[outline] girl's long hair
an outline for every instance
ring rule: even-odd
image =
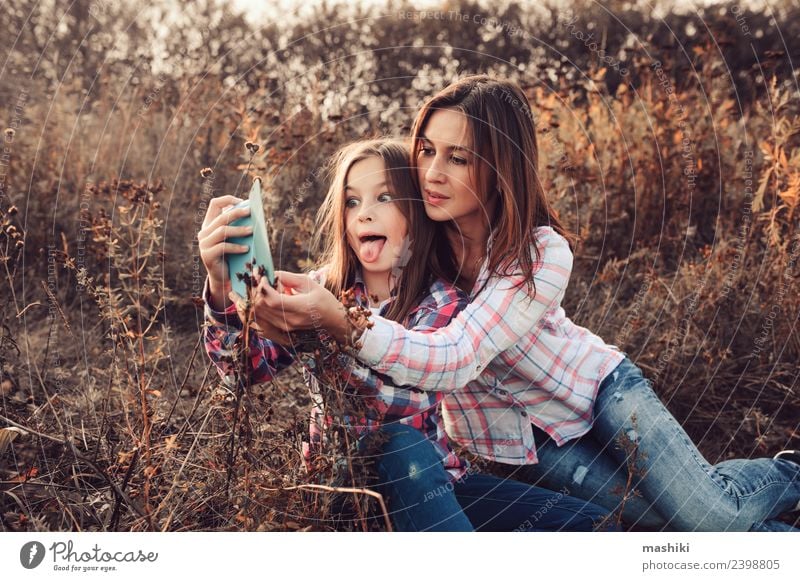
[[[407,142],[395,139],[382,138],[355,142],[340,149],[328,162],[329,189],[317,215],[318,228],[313,243],[321,252],[319,263],[327,269],[325,286],[337,297],[354,284],[356,271],[360,268],[360,262],[347,241],[345,214],[345,190],[348,173],[354,164],[369,157],[377,157],[383,161],[391,191],[400,210],[408,222],[408,239],[411,245],[403,251],[400,262],[393,271],[397,278],[393,291],[394,299],[384,317],[402,323],[427,292],[432,280],[428,266],[435,233],[432,221],[427,217],[409,162],[409,146]]]
[[[538,175],[538,151],[533,116],[529,102],[520,87],[511,81],[492,78],[486,75],[467,76],[450,85],[428,100],[417,114],[413,127],[411,164],[416,168],[417,158],[426,126],[433,112],[443,109],[458,110],[466,116],[475,153],[474,176],[484,203],[496,202],[491,224],[492,243],[488,258],[489,273],[504,277],[521,272],[531,294],[535,293],[533,264],[541,259],[535,237],[537,227],[549,226],[566,238],[572,249],[578,238],[565,228],[547,201]],[[458,283],[460,269],[440,224],[436,239],[432,270],[438,275]],[[413,171],[414,179],[418,180],[417,172]]]

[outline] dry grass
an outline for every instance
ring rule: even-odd
[[[32,99],[25,104],[27,119],[42,119],[43,141],[29,128],[14,135],[0,228],[0,425],[24,428],[0,457],[0,529],[7,530],[280,530],[362,528],[366,521],[336,522],[330,515],[341,498],[324,487],[335,481],[336,454],[310,472],[302,465],[301,448],[307,432],[308,393],[296,368],[274,382],[235,392],[221,384],[199,341],[203,315],[196,303],[203,279],[194,239],[210,196],[243,191],[246,168],[272,179],[269,209],[282,266],[294,269],[307,265],[312,213],[322,196],[319,167],[335,147],[366,132],[356,89],[335,115],[302,104],[324,102],[325,93],[276,102],[267,87],[220,92],[220,79],[211,74],[143,84],[120,95],[113,79],[101,86],[90,114],[79,114],[79,98],[67,90],[47,115],[49,103]],[[552,92],[528,76],[521,76],[536,113],[544,184],[567,223],[583,236],[565,306],[573,319],[626,350],[653,381],[658,392],[710,460],[767,455],[800,445],[797,318],[800,311],[798,213],[800,194],[800,112],[787,87],[774,81],[760,99],[742,109],[720,69],[725,66],[708,48],[693,53],[697,82],[670,95],[663,81],[677,85],[673,64],[662,58],[664,78],[643,53],[635,57],[636,88],[624,84],[609,95],[601,70],[587,71],[588,78]],[[343,497],[358,498],[362,513],[378,503],[348,490]],[[397,110],[397,128],[405,126],[412,112]],[[246,141],[263,145],[254,157],[242,147]],[[196,177],[205,166],[216,168],[212,180]],[[338,482],[340,488],[362,489],[361,484]],[[413,89],[398,102],[415,103]],[[365,526],[381,527],[380,513]]]

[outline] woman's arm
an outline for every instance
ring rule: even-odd
[[[390,377],[376,372],[353,358],[353,362],[347,371],[345,380],[350,384],[358,387],[361,394],[378,398],[389,406],[384,413],[394,418],[417,416],[429,411],[438,405],[439,398],[430,393],[411,387],[394,385]],[[414,331],[425,333],[433,332],[446,325],[462,310],[468,305],[468,298],[466,294],[454,287],[443,283],[435,283],[431,293],[416,310],[412,312],[409,322],[409,328]]]
[[[354,355],[372,369],[391,378],[396,385],[407,385],[430,391],[453,391],[476,379],[494,358],[534,330],[541,317],[549,310],[558,306],[564,295],[572,268],[573,257],[566,240],[550,228],[543,228],[537,239],[541,259],[534,276],[536,295],[530,298],[525,284],[519,285],[522,275],[491,279],[484,290],[447,326],[430,333],[408,330],[399,324],[380,317],[372,317],[373,327],[364,331],[359,340],[360,347]],[[306,278],[280,274],[285,285],[289,280],[299,294],[292,296],[270,293],[266,301],[274,311],[279,325],[288,330],[322,325],[342,340],[342,313],[325,291]]]
[[[484,290],[447,326],[432,333],[423,333],[407,330],[391,321],[378,317],[373,319],[373,327],[365,331],[360,340],[362,347],[355,356],[370,367],[391,377],[396,384],[414,386],[420,389],[449,392],[459,389],[478,377],[492,360],[534,330],[541,317],[549,310],[559,305],[565,293],[572,267],[572,255],[566,240],[557,235],[542,241],[542,264],[535,276],[536,295],[531,298],[520,276],[491,279]]]

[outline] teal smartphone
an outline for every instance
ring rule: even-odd
[[[231,280],[233,290],[243,297],[247,297],[247,287],[245,281],[236,275],[247,273],[246,263],[250,263],[253,271],[257,272],[257,267],[262,266],[265,270],[268,281],[271,285],[275,285],[275,270],[269,242],[267,226],[263,208],[261,182],[261,178],[255,178],[247,199],[225,210],[226,212],[238,208],[250,207],[250,215],[238,219],[230,223],[231,226],[253,226],[253,231],[251,235],[243,237],[229,237],[227,241],[236,244],[249,246],[248,252],[225,255]]]

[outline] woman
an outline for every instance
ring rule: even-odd
[[[624,489],[624,472],[630,467],[644,499],[625,502],[626,519],[679,530],[792,530],[773,518],[800,502],[800,465],[789,456],[775,459],[734,460],[711,466],[701,455],[682,428],[661,403],[637,366],[615,347],[570,320],[561,305],[573,264],[569,237],[550,208],[538,178],[536,137],[530,107],[522,91],[513,83],[478,75],[460,80],[429,100],[418,114],[414,127],[412,148],[428,217],[440,224],[434,271],[471,292],[471,304],[446,326],[430,334],[415,333],[376,316],[368,328],[352,329],[337,300],[305,277],[282,273],[282,281],[296,289],[297,297],[269,293],[266,301],[283,330],[309,328],[308,309],[318,311],[321,323],[344,344],[352,344],[354,356],[399,384],[426,391],[447,392],[442,411],[450,437],[486,458],[510,464],[537,464],[536,430],[544,450],[556,450],[545,469],[562,483],[614,510],[621,501],[617,488]],[[571,462],[578,467],[566,479],[560,463]]]

